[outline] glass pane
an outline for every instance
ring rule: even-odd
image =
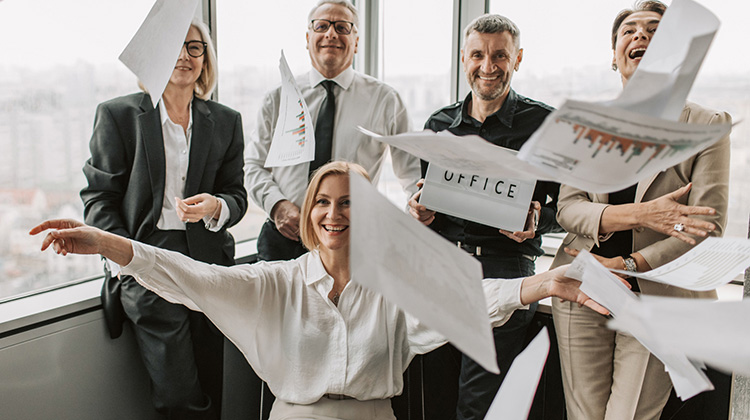
[[[619,75],[612,71],[611,28],[612,22],[619,11],[632,5],[632,1],[604,2],[596,0],[582,0],[572,4],[551,0],[542,0],[529,7],[528,3],[499,0],[491,0],[490,12],[505,15],[515,22],[521,30],[521,45],[524,49],[523,64],[511,83],[515,90],[522,94],[558,107],[567,98],[591,101],[616,98],[622,88]],[[745,38],[745,18],[750,12],[750,3],[740,0],[701,0],[702,4],[719,17],[721,27],[705,60],[688,99],[706,107],[729,112],[735,121],[749,121],[750,115],[750,56],[737,51],[737,41]],[[750,188],[750,145],[745,140],[750,134],[750,128],[746,123],[733,127],[729,214],[726,236],[747,237],[750,196],[746,193]]]
[[[310,67],[310,60],[306,48],[307,16],[314,3],[308,0],[292,0],[283,2],[283,13],[279,13],[282,7],[280,3],[269,4],[264,7],[255,2],[236,1],[232,2],[217,1],[217,44],[219,67],[218,93],[220,102],[242,113],[244,135],[247,141],[255,128],[257,115],[265,94],[280,85],[279,63],[280,53],[282,49],[293,74],[297,75],[306,72]],[[256,238],[266,217],[265,212],[250,200],[248,211],[243,220],[231,230],[236,240]],[[247,20],[250,16],[261,16],[261,19]]]
[[[452,18],[453,0],[414,0],[410,1],[390,0],[383,0],[383,16],[381,24],[383,43],[382,53],[384,81],[396,89],[406,104],[410,117],[413,130],[421,130],[430,115],[438,109],[451,103],[450,89]],[[396,203],[405,202],[405,195],[392,171],[384,170],[380,188],[388,193]],[[425,30],[425,17],[428,21],[429,30]]]
[[[0,299],[101,273],[101,265],[97,256],[62,258],[51,252],[39,253],[40,237],[30,237],[27,233],[30,228],[44,219],[66,217],[82,220],[82,203],[78,193],[86,184],[81,168],[89,155],[88,144],[91,135],[96,104],[112,98],[138,91],[136,79],[117,58],[150,10],[154,0],[133,0],[116,2],[36,0],[0,2],[0,36],[6,40],[0,65],[0,204]]]

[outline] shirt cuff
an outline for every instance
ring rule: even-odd
[[[508,279],[496,279],[488,278],[483,280],[483,284],[488,312],[493,329],[494,328],[502,325],[508,321],[514,311],[518,309],[528,309],[528,305],[522,305],[521,300],[521,288],[524,278]]]
[[[122,274],[130,275],[134,277],[142,276],[148,273],[153,269],[155,262],[155,253],[144,244],[137,241],[130,240],[133,250],[133,258],[127,266],[122,266],[121,269]]]
[[[228,222],[229,218],[229,210],[226,202],[222,197],[217,197],[221,205],[221,209],[220,214],[218,220],[213,218],[213,215],[204,216],[203,220],[207,229],[212,232],[217,232]]]

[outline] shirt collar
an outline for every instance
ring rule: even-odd
[[[353,81],[355,73],[352,67],[350,66],[335,77],[331,79],[327,79],[319,72],[313,67],[309,73],[310,86],[314,87],[321,83],[322,81],[327,80],[332,80],[344,90],[347,90],[351,85]]]
[[[503,104],[499,110],[487,117],[488,120],[494,118],[509,128],[512,128],[513,117],[516,113],[518,98],[518,96],[512,88],[511,88]],[[473,124],[475,120],[469,115],[468,110],[469,104],[472,99],[472,94],[470,91],[461,105],[461,113],[456,118],[450,127],[451,128],[456,128],[463,122],[474,125]]]
[[[307,274],[305,280],[306,285],[311,285],[330,277],[330,276],[325,269],[320,258],[319,252],[316,250],[311,250],[308,255],[306,264],[307,266]]]
[[[160,99],[158,103],[162,127],[168,121],[176,125],[169,117],[163,99]],[[193,99],[191,99],[189,106],[189,116],[188,129],[192,128],[193,118]]]

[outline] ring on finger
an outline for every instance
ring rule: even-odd
[[[675,224],[673,229],[678,232],[680,232],[684,231],[685,227],[685,225],[681,223],[676,223],[678,224]]]

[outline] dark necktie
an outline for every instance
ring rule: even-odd
[[[325,89],[327,94],[321,106],[315,127],[315,158],[310,164],[309,174],[311,175],[318,168],[331,160],[332,156],[332,141],[334,125],[335,107],[335,96],[333,92],[334,82],[330,80],[324,80],[321,84]]]

